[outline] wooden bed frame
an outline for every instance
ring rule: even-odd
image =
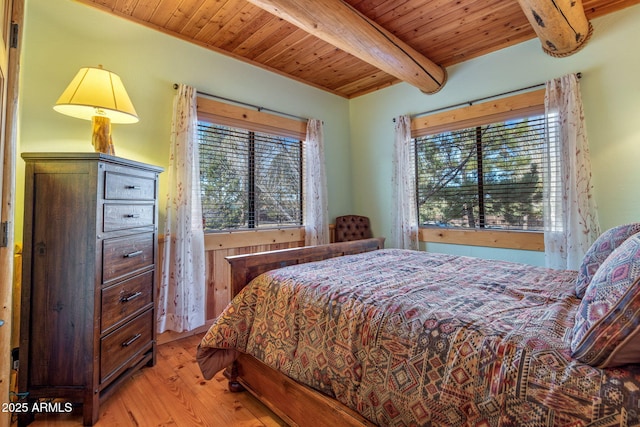
[[[242,354],[224,373],[229,381],[229,390],[234,391],[247,390],[291,426],[312,424],[319,427],[356,426],[375,426],[373,424],[343,404],[317,391],[296,382],[247,354]],[[236,295],[250,281],[262,273],[276,268],[376,250],[384,248],[384,238],[373,238],[348,242],[288,249],[244,255],[230,256],[226,258],[231,265],[231,277],[232,295]]]

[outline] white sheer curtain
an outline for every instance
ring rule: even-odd
[[[305,244],[310,245],[329,244],[328,211],[323,132],[322,121],[315,119],[308,119],[307,126],[304,157],[305,161],[304,186],[304,210]]]
[[[394,247],[418,250],[418,226],[416,196],[416,187],[414,154],[412,150],[410,120],[409,116],[404,115],[395,118],[395,140],[393,158],[393,171],[392,175],[393,195],[392,218],[391,242]]]
[[[562,269],[578,269],[584,255],[600,233],[597,211],[592,192],[590,156],[578,79],[574,73],[546,82],[545,109],[548,120],[548,129],[549,157],[546,162],[544,195],[545,259],[547,267]]]
[[[158,312],[157,329],[159,333],[169,330],[180,332],[190,330],[205,324],[205,274],[204,241],[200,195],[197,129],[196,91],[191,87],[180,84],[174,102],[170,157],[168,172],[169,186],[167,201],[164,252],[163,262],[161,266],[161,280],[158,301]]]

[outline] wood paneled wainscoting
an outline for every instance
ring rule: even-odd
[[[206,331],[212,320],[217,317],[231,300],[230,275],[230,267],[225,257],[229,256],[304,246],[304,227],[292,227],[289,228],[211,233],[205,233],[206,303],[206,315],[207,323],[203,327],[185,334],[179,334],[172,332],[165,332],[158,337],[159,344],[170,341],[189,335]],[[161,237],[159,247],[159,258],[164,252],[164,239]],[[158,264],[162,265],[162,258]]]

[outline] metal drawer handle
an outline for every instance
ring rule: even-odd
[[[129,302],[134,299],[142,295],[142,292],[138,291],[138,292],[124,296],[119,300],[123,303]]]
[[[130,218],[140,218],[140,214],[129,214],[125,215],[125,217]]]
[[[137,185],[126,185],[125,188],[128,189],[137,190],[141,189],[141,186]]]
[[[143,254],[143,251],[141,250],[137,250],[139,251],[132,252],[124,255],[124,258],[132,258]]]
[[[141,334],[137,334],[127,341],[122,343],[121,346],[123,347],[127,347],[134,343],[137,340],[142,336]]]

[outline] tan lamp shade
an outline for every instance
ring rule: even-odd
[[[93,143],[96,151],[114,154],[113,145],[111,141],[111,123],[124,124],[135,123],[139,121],[138,116],[119,76],[105,69],[89,67],[80,69],[76,75],[55,104],[54,110],[69,116],[93,121]]]

